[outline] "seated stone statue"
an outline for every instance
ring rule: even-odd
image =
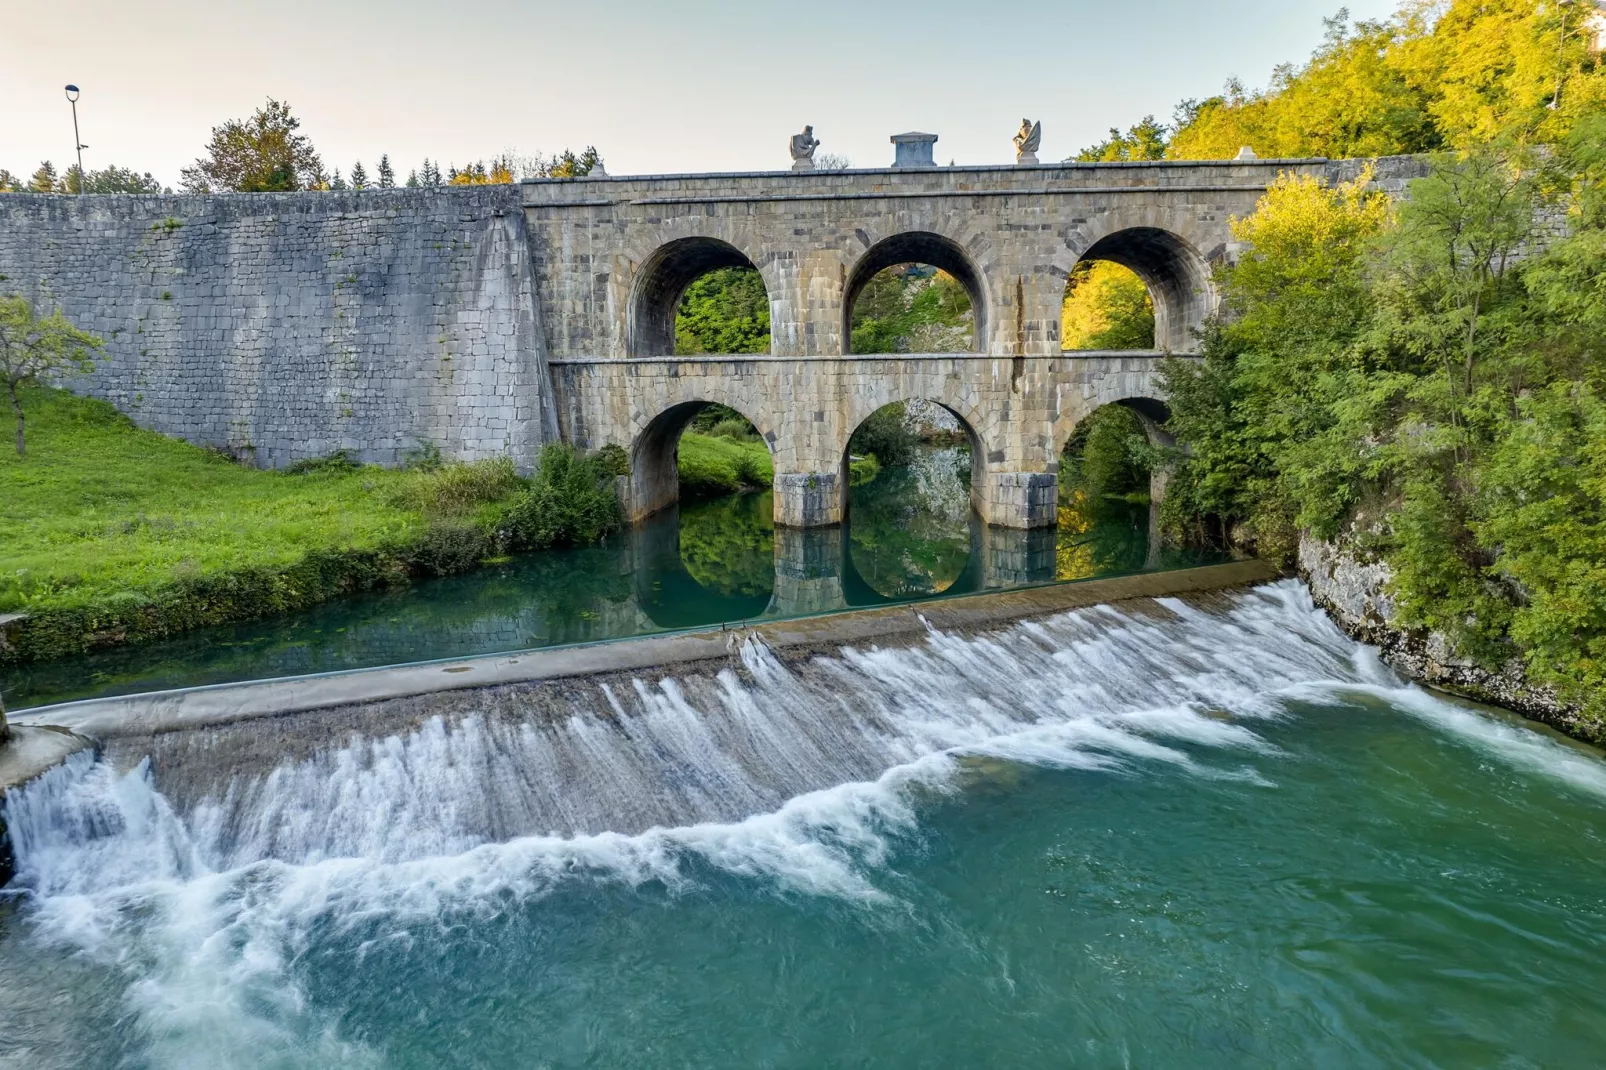
[[[801,133],[793,135],[790,140],[790,150],[793,161],[792,171],[814,170],[814,153],[821,143],[812,133],[812,125],[806,125]]]

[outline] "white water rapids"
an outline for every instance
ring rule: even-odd
[[[1253,729],[1254,719],[1280,715],[1283,697],[1308,691],[1375,690],[1468,736],[1491,731],[1483,720],[1399,683],[1368,651],[1345,638],[1313,607],[1303,586],[1287,581],[1217,600],[1208,611],[1172,598],[1141,612],[1098,607],[967,639],[934,632],[914,648],[854,651],[788,668],[755,641],[740,649],[741,671],[598,690],[563,718],[521,722],[476,711],[474,700],[406,735],[367,739],[228,780],[179,813],[145,763],[125,772],[83,754],[6,801],[32,937],[73,949],[87,968],[127,978],[126,1004],[143,1026],[151,1066],[211,1066],[221,1044],[249,1065],[359,1064],[369,1054],[319,1019],[291,978],[290,964],[328,931],[360,930],[378,917],[415,920],[501,909],[576,879],[687,886],[706,865],[766,882],[782,894],[830,895],[873,904],[885,898],[869,878],[895,838],[914,827],[921,798],[958,789],[968,772],[989,759],[1132,774],[1157,761],[1186,775],[1247,777],[1235,755],[1270,748]],[[1502,750],[1606,795],[1599,766],[1513,729]],[[66,1051],[38,1051],[35,1066],[73,1065]]]

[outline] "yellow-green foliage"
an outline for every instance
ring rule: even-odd
[[[1262,156],[1360,157],[1469,147],[1498,136],[1514,135],[1540,143],[1562,141],[1577,121],[1606,107],[1606,70],[1590,53],[1579,24],[1593,10],[1590,4],[1536,3],[1532,0],[1454,0],[1442,5],[1412,0],[1393,19],[1349,25],[1331,20],[1327,40],[1303,68],[1279,68],[1266,92],[1248,94],[1235,84],[1223,95],[1192,106],[1192,114],[1172,136],[1165,155],[1178,159],[1227,159],[1247,144]]]
[[[1230,314],[1206,332],[1203,362],[1173,362],[1167,370],[1173,432],[1189,447],[1166,498],[1169,519],[1185,530],[1245,531],[1269,556],[1287,556],[1300,529],[1325,537],[1345,534],[1389,564],[1398,623],[1445,633],[1462,653],[1494,669],[1520,655],[1532,675],[1584,710],[1579,734],[1606,740],[1606,346],[1606,272],[1606,114],[1582,119],[1567,140],[1540,154],[1524,151],[1513,136],[1436,160],[1396,210],[1355,186],[1329,191],[1310,181],[1283,179],[1270,190],[1253,216],[1234,224],[1234,236],[1253,248],[1220,278]]]
[[[1145,285],[1132,270],[1112,262],[1095,261],[1079,265],[1072,273],[1062,308],[1062,348],[1066,350],[1131,349],[1152,348],[1154,343],[1154,317],[1152,301]]]

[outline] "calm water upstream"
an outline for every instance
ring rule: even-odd
[[[973,517],[964,481],[967,459],[958,449],[929,449],[911,467],[886,470],[870,484],[852,489],[849,524],[834,530],[775,534],[769,493],[689,502],[597,547],[529,554],[464,575],[421,582],[407,588],[343,600],[282,618],[192,633],[169,641],[9,670],[0,682],[9,709],[72,699],[474,655],[623,637],[765,617],[771,618],[1202,563],[1206,557],[1186,552],[1150,553],[1147,508],[1116,503],[1067,502],[1060,530],[1027,533],[985,528]]]
[[[1606,1046],[1606,765],[1597,754],[1515,722],[1406,688],[1320,616],[1296,582],[1230,596],[1081,611],[974,639],[934,634],[918,645],[787,664],[751,642],[719,674],[531,693],[529,708],[463,693],[445,715],[393,735],[371,729],[228,772],[253,725],[199,739],[179,734],[76,759],[6,802],[21,865],[11,909],[0,909],[0,1067],[202,1067],[1594,1067]]]

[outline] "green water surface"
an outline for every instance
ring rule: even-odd
[[[872,483],[852,488],[848,522],[840,527],[776,536],[769,492],[686,502],[596,546],[526,554],[464,574],[341,600],[277,618],[197,631],[170,640],[24,666],[0,676],[0,692],[11,710],[83,698],[378,666],[606,640],[755,619],[789,617],[907,600],[1196,565],[1217,559],[1206,553],[1173,549],[1151,552],[1148,506],[1067,499],[1059,529],[1025,532],[985,527],[968,506],[966,454],[958,449],[925,449],[911,467],[887,469]]]

